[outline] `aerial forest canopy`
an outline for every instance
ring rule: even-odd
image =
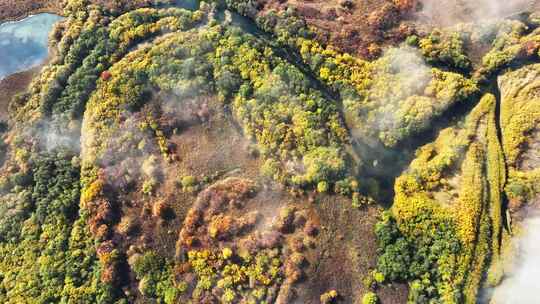
[[[419,30],[398,21],[412,17],[415,1],[386,1],[366,19],[371,29],[393,43],[386,44],[366,34],[370,46],[354,54],[331,33],[307,9],[266,1],[130,1],[66,0],[62,14],[66,18],[56,24],[49,37],[50,58],[26,89],[10,100],[7,119],[0,124],[0,303],[475,303],[503,281],[513,228],[540,197],[540,17],[533,13]],[[353,10],[354,1],[340,1],[340,10]]]

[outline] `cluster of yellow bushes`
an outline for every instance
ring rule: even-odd
[[[408,172],[397,179],[395,187],[396,195],[392,210],[401,232],[419,249],[426,245],[422,241],[426,235],[437,234],[440,227],[428,223],[437,222],[450,222],[456,232],[452,237],[462,245],[459,250],[440,257],[445,263],[439,263],[439,276],[434,283],[438,290],[438,297],[449,303],[461,302],[474,303],[482,276],[488,267],[498,262],[499,249],[502,227],[501,209],[502,195],[505,174],[501,148],[497,136],[495,111],[496,101],[494,95],[486,95],[469,115],[462,127],[443,130],[436,141],[420,149]],[[449,193],[445,196],[439,196],[439,192]],[[462,292],[463,299],[455,297]],[[446,197],[448,201],[441,201],[441,197]],[[448,180],[459,180],[449,184]],[[490,278],[496,282],[499,278]]]
[[[524,203],[539,193],[538,179],[540,178],[540,167],[532,164],[532,168],[524,168],[522,163],[528,159],[530,153],[532,157],[539,152],[534,151],[539,139],[540,125],[540,110],[538,106],[539,99],[537,91],[540,84],[540,66],[536,64],[524,67],[515,71],[509,72],[500,77],[501,97],[501,125],[503,146],[509,173],[509,180],[506,188],[509,199]]]

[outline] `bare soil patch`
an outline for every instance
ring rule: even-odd
[[[540,129],[537,128],[531,131],[527,142],[518,160],[519,165],[519,169],[523,171],[528,171],[535,170],[540,168]]]
[[[8,107],[9,103],[14,96],[19,93],[24,92],[31,82],[33,77],[40,71],[41,67],[36,67],[29,70],[13,74],[8,76],[0,81],[0,121],[4,121],[8,119]]]
[[[315,296],[334,289],[339,293],[339,303],[360,303],[363,295],[369,291],[364,285],[363,280],[376,267],[377,257],[377,240],[374,231],[375,224],[382,209],[377,206],[373,206],[355,209],[350,206],[351,200],[338,196],[320,196],[312,206],[313,217],[319,219],[320,232],[317,238],[316,250],[308,259],[313,262],[306,271],[308,275],[304,285],[299,288],[305,297],[305,303],[319,303]],[[407,302],[408,289],[405,284],[395,284],[391,286],[385,285],[376,290],[381,303],[403,303]]]

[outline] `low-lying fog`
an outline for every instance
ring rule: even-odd
[[[539,293],[540,287],[540,216],[538,214],[524,221],[525,233],[521,239],[517,240],[519,249],[516,257],[514,257],[515,261],[512,273],[507,274],[501,285],[495,289],[493,298],[495,304],[533,304],[540,303],[540,297]]]

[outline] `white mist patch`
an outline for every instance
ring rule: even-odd
[[[500,286],[495,289],[493,297],[493,302],[497,304],[531,304],[540,303],[540,298],[537,293],[540,286],[540,217],[535,217],[526,220],[524,224],[526,233],[518,242],[519,249],[515,259],[514,271],[505,278]]]
[[[28,138],[32,138],[36,139],[40,146],[45,151],[50,152],[54,150],[61,149],[73,152],[79,152],[81,140],[77,127],[81,123],[77,121],[72,121],[72,126],[68,128],[55,123],[50,120],[42,120],[35,124],[25,128],[24,132]]]
[[[491,19],[498,19],[507,17],[525,11],[530,10],[535,2],[535,0],[508,0],[504,1],[500,0],[476,0],[472,1],[458,0],[441,1],[439,0],[422,0],[422,10],[416,15],[421,20],[440,25],[449,26],[457,23]]]

